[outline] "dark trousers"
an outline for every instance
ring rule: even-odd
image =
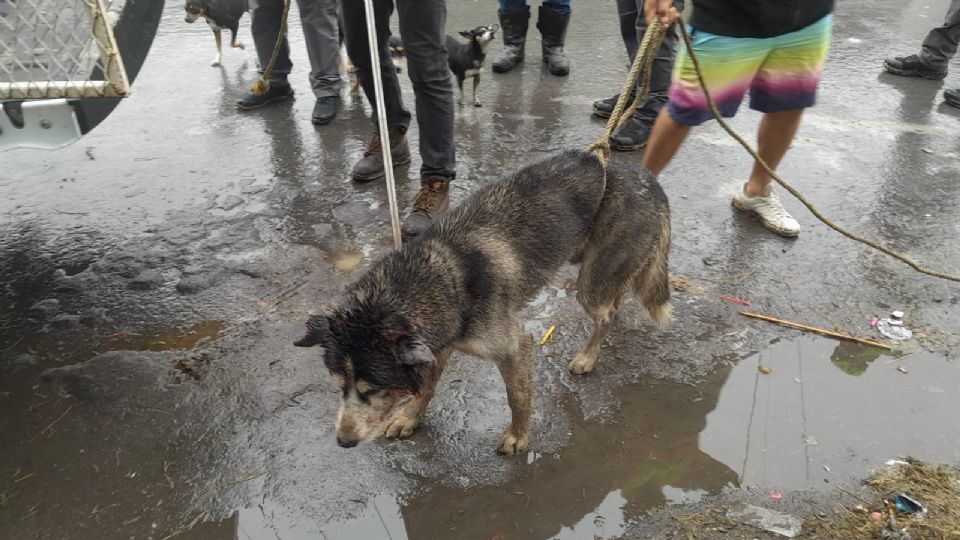
[[[389,22],[395,6],[399,17],[400,36],[403,43],[408,72],[415,95],[415,108],[420,135],[421,177],[443,176],[451,178],[455,177],[455,147],[453,137],[453,97],[445,44],[447,7],[444,0],[373,0],[387,123],[391,130],[407,131],[412,115],[403,105],[399,80],[388,52]],[[369,52],[363,0],[340,0],[347,51],[356,69],[356,74],[367,98],[375,110],[375,92]]]
[[[643,103],[638,107],[634,117],[643,121],[652,123],[667,100],[679,36],[677,29],[671,28],[666,32],[661,45],[657,52],[651,71],[648,93]],[[643,14],[643,0],[617,0],[617,6],[621,32],[631,65],[647,28],[647,24]],[[683,10],[684,0],[674,0],[675,7],[679,10]],[[638,80],[638,90],[643,81]]]
[[[951,0],[943,25],[935,28],[929,32],[922,45],[921,59],[930,67],[938,70],[947,68],[948,61],[953,58],[957,51],[960,40],[960,0]]]

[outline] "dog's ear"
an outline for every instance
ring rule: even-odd
[[[396,356],[399,363],[405,366],[416,367],[432,363],[437,359],[429,347],[418,337],[414,335],[407,335],[398,339],[396,347]]]
[[[464,37],[468,39],[472,39],[473,37],[473,32],[471,31],[460,31],[459,34]]]
[[[327,317],[323,315],[312,315],[308,320],[306,324],[307,330],[305,335],[300,339],[294,342],[294,346],[301,347],[310,347],[327,342],[330,336],[329,321]]]

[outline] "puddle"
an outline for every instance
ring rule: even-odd
[[[960,458],[954,399],[947,391],[960,385],[960,366],[941,356],[922,353],[902,357],[844,342],[806,337],[780,343],[741,362],[731,373],[722,390],[716,407],[707,417],[707,425],[700,437],[700,448],[735,471],[743,484],[788,489],[823,487],[824,483],[862,476],[867,469],[900,455],[914,455],[930,462],[957,462]],[[760,364],[769,366],[773,371],[767,375],[757,372]],[[904,367],[909,373],[903,374],[897,367]]]
[[[955,424],[947,390],[960,384],[960,368],[942,357],[926,354],[900,356],[827,339],[803,337],[779,343],[732,366],[721,367],[698,386],[660,383],[619,388],[616,392],[623,406],[606,421],[575,422],[568,442],[556,453],[531,452],[515,460],[511,480],[500,485],[459,487],[424,478],[419,479],[420,489],[400,502],[384,493],[368,501],[363,516],[345,524],[299,526],[281,511],[245,510],[236,514],[240,539],[280,536],[298,539],[331,538],[353,539],[452,538],[548,539],[613,538],[625,533],[631,520],[641,519],[645,511],[658,506],[690,504],[728,489],[755,487],[789,490],[830,487],[829,482],[853,480],[890,457],[910,454],[934,461],[957,462],[960,456]],[[758,365],[771,366],[771,374],[759,373]],[[908,375],[896,370],[901,366],[909,367]]]
[[[183,350],[191,349],[197,345],[215,340],[223,330],[226,325],[221,321],[205,321],[189,327],[173,329],[151,334],[135,334],[122,332],[100,339],[98,348],[111,350],[150,351]]]

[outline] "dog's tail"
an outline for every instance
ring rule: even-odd
[[[665,326],[669,320],[671,311],[669,276],[668,269],[668,257],[671,241],[671,228],[669,214],[663,213],[660,218],[660,233],[656,243],[650,253],[643,268],[634,278],[633,285],[634,291],[639,297],[648,311],[652,319],[661,326]]]

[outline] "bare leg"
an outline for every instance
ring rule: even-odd
[[[803,109],[791,110],[764,114],[758,130],[758,152],[761,158],[769,165],[772,170],[776,170],[793,140],[801,120]],[[746,194],[753,197],[762,195],[764,188],[771,182],[771,178],[758,163],[754,163],[751,175],[744,188]]]
[[[690,131],[690,127],[681,125],[675,122],[664,107],[660,112],[655,122],[644,153],[643,166],[657,175],[667,166],[684,141]]]
[[[424,382],[418,395],[403,404],[399,408],[386,423],[385,436],[389,438],[404,437],[410,436],[423,418],[428,404],[434,395],[435,389],[451,351],[445,351],[436,356],[436,361],[428,377]]]
[[[508,401],[512,416],[511,423],[505,430],[499,439],[497,447],[497,452],[510,455],[524,451],[527,447],[529,432],[529,425],[532,408],[532,338],[517,329],[510,339],[515,345],[512,351],[505,351],[495,356],[494,360],[505,383]]]
[[[216,46],[217,51],[215,58],[210,65],[215,67],[221,65],[221,59],[222,39],[220,30],[213,30],[215,36]]]

